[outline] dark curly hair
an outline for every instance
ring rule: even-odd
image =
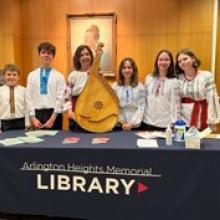
[[[81,45],[79,46],[78,46],[73,57],[73,63],[76,70],[80,70],[81,69],[81,65],[80,61],[81,53],[84,49],[87,49],[91,57],[91,65],[92,65],[94,57],[93,56],[92,50],[91,50],[89,46],[85,45]]]

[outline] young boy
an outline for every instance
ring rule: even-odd
[[[6,64],[3,70],[3,74],[5,82],[5,86],[4,84],[0,89],[0,115],[1,127],[2,131],[10,130],[15,129],[23,129],[28,126],[28,118],[27,114],[25,115],[26,111],[25,98],[25,87],[18,85],[20,72],[16,66],[12,64]],[[25,117],[26,115],[26,119],[25,121]]]
[[[27,107],[29,114],[31,123],[35,129],[62,129],[62,113],[61,115],[64,93],[65,87],[66,85],[64,77],[61,73],[56,70],[51,66],[55,56],[56,50],[55,46],[48,42],[42,42],[38,47],[39,56],[41,63],[41,67],[29,73],[27,81],[26,97]]]

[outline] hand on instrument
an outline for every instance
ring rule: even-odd
[[[131,130],[133,128],[133,124],[131,123],[125,122],[127,123],[123,123],[122,125],[122,129],[125,131]]]
[[[69,110],[68,110],[67,114],[68,112],[68,117],[73,120],[75,121],[75,119],[76,121],[75,114],[71,109]]]
[[[215,124],[209,124],[209,126],[212,131],[212,132],[216,132],[217,129]]]

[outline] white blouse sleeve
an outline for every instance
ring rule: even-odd
[[[145,95],[143,83],[142,85],[140,82],[137,88],[138,92],[137,99],[137,109],[131,119],[131,123],[136,126],[140,124],[142,122],[143,118],[144,111],[145,105]]]
[[[176,79],[170,79],[170,105],[171,121],[172,123],[176,123],[175,122],[180,116],[180,88],[179,81]]]
[[[54,111],[56,113],[61,113],[63,111],[64,95],[66,84],[64,77],[62,73],[58,73],[57,78],[57,83],[56,87],[57,85],[56,92],[56,105]]]
[[[63,110],[64,112],[70,109],[72,109],[72,89],[75,83],[74,78],[73,79],[72,74],[68,74],[70,75],[68,76],[66,86],[64,95],[64,99]]]
[[[218,94],[217,93],[215,84],[213,74],[209,72],[203,73],[206,74],[205,83],[205,94],[208,105],[208,114],[207,123],[210,124],[215,124],[220,122],[220,110]]]
[[[25,96],[26,96],[25,98],[26,102],[27,114],[30,116],[35,116],[35,109],[34,104],[32,100],[33,94],[33,90],[34,86],[33,85],[34,76],[33,74],[35,73],[31,73],[28,75],[27,82],[26,91]]]
[[[148,103],[147,101],[147,98],[149,94],[147,93],[149,93],[148,88],[151,83],[152,82],[154,78],[153,78],[152,74],[148,74],[145,79],[144,86],[144,88],[145,92],[144,90],[145,94],[145,103],[146,107]]]
[[[120,107],[119,106],[119,111],[118,122],[121,123],[125,122],[126,121],[126,117],[122,108]],[[111,85],[111,86],[117,97],[118,97],[120,103],[120,99],[119,95],[120,91],[119,92],[120,88],[117,83],[118,82],[116,82]]]
[[[26,98],[24,95],[24,102],[25,116],[25,127],[27,128],[31,126],[31,124],[29,114],[28,108],[27,107]],[[25,89],[25,96],[26,94],[26,87]]]

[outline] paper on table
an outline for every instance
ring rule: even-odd
[[[209,135],[205,136],[205,138],[212,139],[220,139],[220,134],[207,134]]]
[[[25,143],[37,143],[45,141],[44,140],[40,138],[33,136],[24,136],[22,137],[17,137],[17,138]]]
[[[20,144],[24,143],[25,142],[17,138],[7,138],[5,139],[0,141],[0,143],[4,145],[4,146],[8,146]]]
[[[137,139],[137,146],[140,148],[158,148],[158,145],[157,140],[153,139]]]
[[[45,136],[54,136],[56,135],[58,131],[54,130],[37,130],[33,131],[24,133],[28,136],[42,137]]]
[[[200,132],[199,135],[200,140],[201,138],[205,138],[207,135],[211,134],[212,131],[210,127],[207,127],[207,128]]]
[[[71,136],[73,137],[65,137],[62,143],[65,144],[71,144],[78,143],[80,141],[80,137],[75,137]]]
[[[156,131],[147,131],[143,132],[145,131],[142,131],[134,133],[139,137],[147,139],[156,138],[165,138],[165,134],[164,132]]]
[[[92,139],[92,144],[103,144],[107,143],[110,139],[109,137],[96,137]]]

